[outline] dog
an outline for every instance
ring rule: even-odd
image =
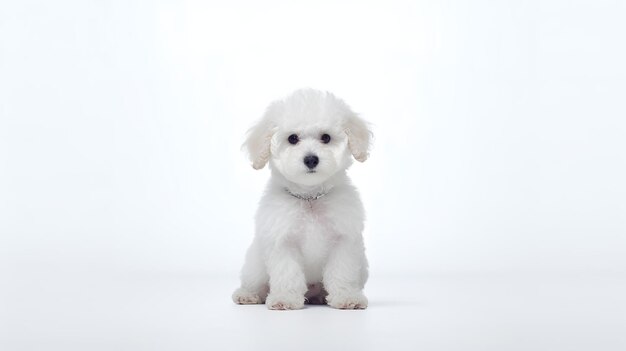
[[[244,145],[254,169],[261,169],[269,162],[271,177],[256,214],[256,231],[241,272],[241,286],[231,295],[236,304],[264,304],[271,310],[291,310],[304,308],[304,304],[326,304],[337,309],[366,309],[369,301],[363,293],[364,286],[368,278],[368,267],[362,233],[364,226],[364,209],[358,193],[346,173],[354,159],[363,163],[368,157],[372,135],[368,123],[355,114],[345,102],[330,93],[311,89],[302,89],[281,100],[271,103],[260,120],[249,130]]]

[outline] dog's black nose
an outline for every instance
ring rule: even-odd
[[[308,156],[304,157],[304,163],[309,169],[313,169],[314,168],[318,165],[319,161],[319,159],[317,156],[313,155],[306,155]]]

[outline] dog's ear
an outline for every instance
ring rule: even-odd
[[[348,137],[348,146],[354,158],[358,161],[363,162],[367,159],[369,155],[368,151],[371,143],[372,134],[366,121],[355,115],[351,115],[347,118],[344,130]]]
[[[255,125],[248,130],[246,140],[242,146],[247,152],[250,160],[254,169],[261,169],[266,165],[270,158],[271,140],[276,128],[272,118],[268,109],[262,119],[258,121]]]

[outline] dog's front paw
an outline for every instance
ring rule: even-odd
[[[346,294],[332,294],[326,297],[328,305],[334,308],[341,309],[363,309],[367,308],[368,304],[368,300],[363,293],[359,292],[358,293]]]
[[[249,291],[242,288],[238,288],[233,294],[232,297],[233,301],[237,304],[261,304],[265,301],[257,294]]]
[[[270,293],[266,300],[266,304],[268,309],[275,310],[292,310],[299,309],[303,308],[304,304],[304,295],[292,294]]]

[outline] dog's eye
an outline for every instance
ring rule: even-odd
[[[288,138],[289,143],[294,145],[298,143],[299,139],[297,135],[295,134],[291,134]]]
[[[329,143],[331,139],[330,135],[326,134],[323,134],[321,137],[321,141],[325,144]]]

